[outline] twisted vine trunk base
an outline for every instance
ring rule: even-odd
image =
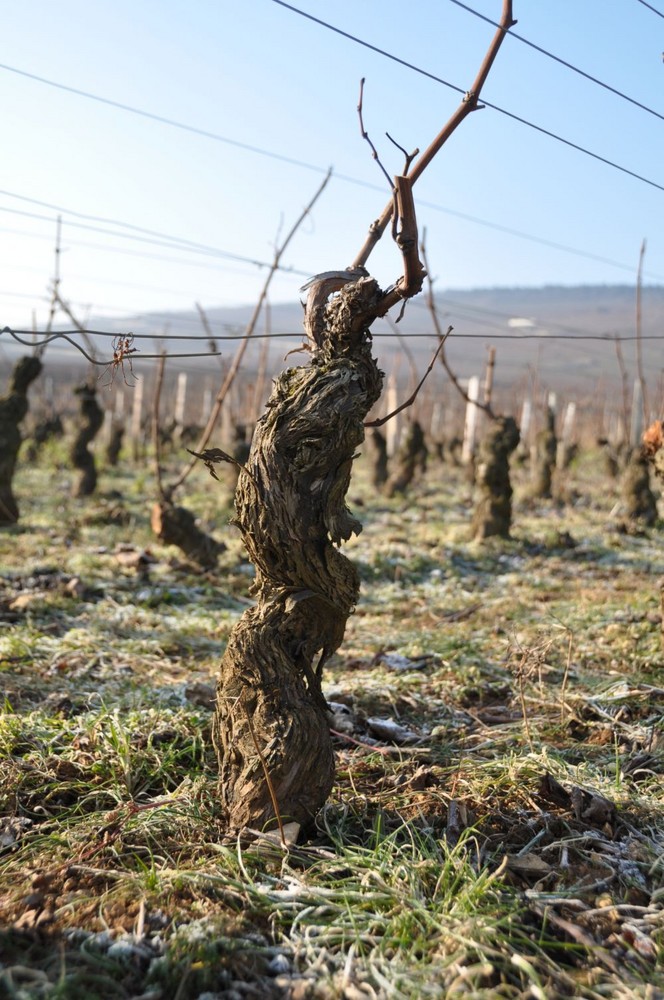
[[[380,394],[383,377],[371,355],[370,325],[379,312],[382,293],[373,279],[365,278],[344,287],[316,317],[307,316],[315,345],[310,364],[281,373],[254,434],[250,455],[239,479],[235,497],[236,519],[257,574],[254,589],[257,603],[243,615],[232,631],[220,670],[213,733],[220,769],[220,794],[229,829],[275,825],[271,783],[281,819],[309,823],[328,798],[334,779],[334,763],[326,704],[321,687],[323,665],[342,643],[347,620],[359,596],[359,577],[353,564],[339,551],[338,545],[362,529],[345,504],[356,447],[364,440],[364,419]]]

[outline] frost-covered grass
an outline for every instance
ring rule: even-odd
[[[313,831],[288,852],[266,837],[227,838],[221,824],[210,734],[212,685],[229,630],[247,603],[251,574],[230,517],[228,490],[197,471],[185,501],[229,545],[216,574],[201,574],[150,537],[151,476],[127,461],[101,480],[99,496],[83,503],[65,495],[69,473],[53,451],[16,479],[22,522],[0,534],[0,871],[0,994],[18,998],[259,998],[580,997],[655,998],[664,990],[664,679],[658,581],[664,571],[661,527],[638,534],[619,533],[610,517],[616,486],[600,479],[594,457],[582,458],[564,485],[573,502],[526,502],[525,472],[517,469],[513,539],[481,545],[467,542],[472,492],[460,470],[435,465],[407,497],[385,500],[373,492],[360,462],[348,497],[365,530],[345,548],[362,577],[362,597],[324,681],[329,700],[345,707],[345,727],[336,738],[337,784]]]

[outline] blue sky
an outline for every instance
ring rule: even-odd
[[[277,234],[289,228],[331,165],[336,175],[285,256],[285,264],[306,274],[348,266],[389,196],[386,182],[360,135],[356,109],[360,78],[365,76],[364,121],[389,173],[400,172],[403,158],[384,136],[387,130],[405,149],[425,148],[460,102],[457,93],[268,0],[112,0],[25,0],[4,17],[2,61],[8,67],[226,137],[230,142],[214,140],[75,95],[5,68],[1,70],[3,132],[0,207],[0,325],[44,325],[58,206],[63,212],[62,292],[84,316],[87,307],[108,317],[155,309],[190,309],[197,300],[208,308],[254,302],[264,278],[260,268],[211,253],[191,252],[184,240],[254,260],[269,261]],[[642,238],[646,237],[645,282],[664,284],[664,191],[610,167],[488,108],[467,118],[418,182],[415,191],[420,227],[426,226],[428,257],[439,288],[632,283]],[[513,38],[506,38],[483,93],[485,99],[664,187],[664,121],[593,84]],[[664,19],[636,0],[515,0],[516,32],[664,116]],[[335,0],[293,0],[293,5],[460,87],[469,88],[495,29],[448,0]],[[385,286],[399,275],[398,254],[387,236],[369,261],[372,272]],[[293,301],[304,277],[284,272],[272,283],[272,301]],[[500,17],[500,0],[467,0],[470,7],[495,20]],[[139,241],[129,225],[165,234],[166,247]],[[243,143],[302,163],[298,165],[241,148]]]

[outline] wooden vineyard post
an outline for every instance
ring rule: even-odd
[[[462,464],[467,465],[471,464],[475,453],[478,417],[478,412],[477,401],[479,397],[479,390],[480,382],[478,376],[471,376],[469,380],[467,389],[468,401],[466,407],[463,442],[461,456]]]
[[[139,459],[141,447],[143,405],[144,387],[144,380],[142,379],[135,384],[133,398],[131,420],[131,434],[133,457],[135,461]]]
[[[573,456],[575,450],[573,441],[576,418],[576,403],[572,401],[566,405],[564,415],[560,439],[557,444],[556,468],[562,471],[567,469]]]
[[[636,379],[633,385],[632,403],[630,425],[630,438],[629,443],[631,448],[636,448],[640,447],[642,435],[644,430],[643,409],[643,395],[642,384],[640,380]]]
[[[532,421],[532,401],[530,396],[526,396],[523,400],[521,408],[520,423],[520,438],[519,451],[526,459],[530,454],[530,445],[529,445]]]
[[[395,416],[387,423],[385,432],[387,455],[388,459],[393,458],[397,452],[400,426],[399,416]],[[388,378],[386,394],[386,412],[389,413],[396,411],[398,404],[398,397],[397,382],[393,373]]]
[[[183,429],[185,424],[185,420],[187,393],[187,374],[184,372],[179,372],[177,379],[177,383],[174,413],[174,418],[176,430],[176,434],[181,435]]]

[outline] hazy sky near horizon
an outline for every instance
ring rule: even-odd
[[[389,196],[387,182],[360,135],[357,108],[360,78],[365,76],[364,123],[390,175],[402,171],[403,156],[384,135],[387,130],[402,147],[424,149],[457,107],[461,97],[451,89],[321,26],[271,0],[94,0],[28,0],[5,8],[0,76],[4,122],[0,206],[0,326],[45,325],[57,216],[62,215],[61,290],[80,312],[112,317],[144,311],[245,304],[256,299],[266,271],[237,257],[269,263],[278,234],[287,232],[331,166],[333,179],[284,256],[284,264],[299,273],[280,273],[272,284],[272,301],[294,301],[307,275],[348,266]],[[414,187],[420,228],[426,227],[428,255],[438,288],[634,283],[642,238],[647,238],[645,283],[664,284],[664,18],[637,0],[515,0],[516,33],[651,109],[638,108],[512,37],[506,38],[481,96],[491,103],[647,179],[627,175],[489,107],[468,116]],[[335,0],[293,0],[293,5],[460,88],[470,87],[495,29],[450,0]],[[368,265],[383,286],[399,277],[399,255],[387,234]],[[61,88],[83,91],[217,136],[204,136]],[[501,0],[468,0],[468,6],[493,20],[500,19]],[[664,14],[664,0],[651,4]]]

